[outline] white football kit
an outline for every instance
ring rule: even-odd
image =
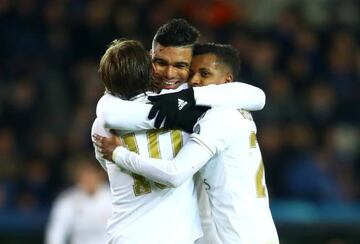
[[[113,163],[106,161],[96,152],[99,161],[108,173],[113,197],[113,216],[109,222],[108,229],[111,243],[143,243],[145,239],[147,243],[192,243],[201,236],[197,203],[193,180],[190,176],[177,188],[167,188],[142,176],[136,175],[127,170],[123,170]],[[167,131],[159,130],[143,131],[152,128],[154,121],[146,118],[152,106],[144,103],[145,96],[138,96],[134,101],[125,101],[107,94],[100,99],[97,108],[97,118],[93,126],[92,132],[104,136],[110,136],[108,129],[116,129],[118,134],[122,136],[129,149],[147,158],[154,157],[165,159],[172,159],[183,143],[187,141],[186,134],[179,131]],[[235,83],[231,86],[226,86],[225,91],[231,91],[224,103],[238,104],[242,107],[249,109],[260,109],[264,106],[265,100],[263,93],[260,89],[249,92],[254,87],[241,83]],[[194,89],[195,97],[198,105],[210,105],[218,100],[219,93],[211,92],[225,86],[209,86]],[[252,100],[247,102],[249,94],[252,94]],[[244,97],[238,94],[244,92]],[[212,99],[206,98],[210,94]]]
[[[55,201],[50,214],[45,233],[45,244],[63,244],[67,243],[74,244],[81,244],[85,243],[92,244],[101,244],[106,243],[107,239],[106,230],[106,224],[108,219],[111,215],[111,195],[108,184],[99,187],[94,194],[90,195],[86,193],[77,186],[72,187],[63,192]]]
[[[191,177],[178,188],[170,188],[147,179],[142,176],[121,169],[113,163],[104,161],[98,154],[98,159],[107,170],[113,197],[113,213],[108,224],[107,230],[110,237],[109,242],[118,244],[122,243],[137,244],[147,243],[160,244],[166,244],[170,243],[179,244],[191,244],[202,235],[200,219],[198,211],[196,193],[193,180]],[[132,151],[139,153],[145,157],[151,157],[167,159],[171,159],[180,149],[184,140],[186,135],[180,131],[148,130],[139,131],[130,133],[124,132],[118,130],[117,132]],[[100,118],[97,118],[93,124],[92,134],[96,133],[105,136],[110,136],[109,132],[101,125]],[[139,101],[146,99],[145,95],[140,95],[134,100]]]
[[[278,237],[269,207],[268,195],[265,183],[265,174],[260,150],[256,138],[256,126],[249,113],[230,109],[210,109],[194,128],[195,133],[191,134],[190,140],[180,151],[174,160],[168,160],[146,159],[119,146],[113,153],[114,162],[122,167],[172,187],[179,187],[190,176],[199,170],[203,180],[204,186],[209,196],[212,216],[220,243],[237,243],[278,243]]]

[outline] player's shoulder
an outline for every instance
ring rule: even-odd
[[[131,102],[127,100],[125,100],[117,96],[112,95],[108,93],[105,93],[98,101],[98,102],[96,106],[96,116],[98,117],[102,117],[107,118],[112,116],[110,115],[114,112],[114,108],[115,108],[119,111],[126,109],[130,106]]]
[[[211,120],[220,122],[226,124],[230,124],[235,122],[233,121],[237,121],[243,119],[243,115],[242,117],[241,114],[237,109],[225,107],[221,107],[217,108],[212,108],[206,112],[203,118],[205,120]]]
[[[91,134],[97,133],[97,134],[104,129],[100,128],[103,127],[104,121],[100,118],[96,117],[93,122],[91,129]]]
[[[62,205],[67,205],[72,204],[72,203],[77,195],[79,194],[79,190],[74,186],[73,186],[64,190],[57,196],[55,201],[59,204]]]
[[[103,110],[106,106],[105,106],[109,101],[110,100],[115,99],[115,97],[108,93],[104,93],[104,94],[98,101],[96,107],[96,115],[98,116],[102,114]]]
[[[102,97],[98,100],[98,104],[100,104],[106,101],[106,100],[115,98],[114,96],[106,92],[105,92]]]
[[[250,113],[245,111],[240,111],[234,108],[218,107],[220,108],[213,108],[207,111],[203,117],[198,123],[199,125],[203,127],[205,126],[222,132],[223,133],[231,134],[233,136],[238,135],[242,130],[247,129],[251,125],[255,123],[249,118],[252,118]]]

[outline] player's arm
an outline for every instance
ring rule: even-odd
[[[264,107],[266,98],[264,93],[261,89],[251,85],[239,82],[231,82],[226,84],[214,85],[209,85],[207,86],[184,89],[178,92],[155,96],[150,96],[148,99],[156,104],[158,108],[157,110],[166,112],[176,110],[182,110],[194,106],[221,107],[226,107],[253,111],[260,110]]]
[[[91,135],[96,134],[103,136],[111,136],[111,135],[105,128],[101,126],[101,119],[97,118],[96,118],[92,126],[91,133]],[[106,162],[106,161],[96,148],[95,144],[93,142],[93,144],[95,151],[95,156],[97,160],[105,171],[107,171]]]
[[[219,130],[219,125],[227,129],[228,124],[218,124],[219,116],[224,116],[224,113],[215,112],[205,116],[199,123],[199,126],[204,125],[203,127],[207,135],[191,135],[191,140],[185,144],[174,159],[170,160],[147,158],[130,151],[122,146],[118,146],[121,142],[115,142],[116,137],[108,138],[95,136],[94,142],[98,149],[101,153],[107,155],[107,159],[111,160],[120,167],[128,170],[134,173],[142,175],[149,179],[166,185],[172,187],[176,187],[180,185],[206,164],[206,163],[215,153],[219,153],[227,147],[232,140],[226,140],[230,133],[226,133],[227,130]],[[213,134],[208,132],[215,129]]]
[[[169,129],[174,129],[179,128],[191,133],[194,125],[202,113],[198,114],[195,119],[193,113],[190,121],[184,112],[201,107],[201,108],[218,107],[232,108],[250,110],[258,110],[263,108],[265,104],[265,94],[261,89],[244,83],[233,82],[231,83],[216,85],[212,85],[187,89],[178,92],[157,96],[148,97],[154,104],[150,111],[148,118],[151,119],[155,118],[155,127],[158,128],[164,124],[164,128]]]
[[[151,104],[147,104],[140,102],[123,100],[117,97],[113,96],[109,94],[105,94],[99,101],[97,105],[96,112],[98,118],[101,118],[103,127],[110,129],[126,130],[133,131],[150,129],[154,129],[154,120],[150,120],[147,116],[152,106]]]
[[[255,111],[260,110],[265,106],[265,99],[266,101],[265,93],[259,88],[245,83],[239,82],[231,82],[226,84],[216,85],[211,85],[200,87],[193,87],[194,92],[195,104],[199,106],[222,107],[230,107],[239,109],[243,109],[251,111]]]
[[[200,168],[204,166],[208,160],[212,157],[211,153],[201,145],[189,140],[179,152],[175,158],[171,160],[167,160],[151,158],[146,158],[129,150],[121,146],[115,149],[113,153],[113,161],[119,166],[137,174],[143,175],[143,176],[156,182],[164,184],[170,187],[178,187],[197,172]]]
[[[112,161],[117,165],[122,168],[143,176],[156,182],[172,187],[177,187],[183,183],[203,166],[213,155],[209,150],[196,142],[192,141],[187,142],[174,159],[169,160],[150,158],[144,157],[129,150],[122,146],[123,145],[116,136],[108,137],[101,137],[95,134],[94,139],[94,143],[101,154],[103,154],[106,159]]]

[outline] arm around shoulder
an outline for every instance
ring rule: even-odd
[[[239,82],[231,82],[226,84],[216,85],[212,85],[201,87],[194,87],[194,94],[196,105],[216,107],[230,107],[239,109],[243,109],[251,111],[255,111],[263,109],[265,105],[266,97],[264,92],[259,88],[245,83]]]
[[[113,153],[113,160],[118,166],[134,173],[142,175],[151,180],[165,185],[169,187],[178,187],[191,177],[196,172],[210,159],[212,155],[200,145],[194,142],[187,142],[179,152],[175,158],[171,160],[167,160],[141,157],[143,156],[129,151],[123,147],[116,148]]]
[[[154,127],[154,120],[149,120],[147,117],[152,105],[141,102],[133,101],[127,101],[113,96],[109,94],[105,94],[99,101],[97,105],[96,112],[98,118],[101,118],[104,127],[110,129],[138,131],[136,130],[153,129]]]

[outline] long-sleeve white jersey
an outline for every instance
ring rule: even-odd
[[[196,194],[193,180],[190,176],[179,188],[170,188],[120,168],[112,162],[106,162],[97,154],[98,159],[106,169],[109,178],[113,199],[113,213],[108,225],[107,231],[110,236],[110,243],[125,244],[141,244],[145,242],[151,244],[192,244],[196,240],[202,236],[201,226]],[[118,135],[122,137],[129,149],[146,157],[151,157],[167,159],[173,158],[182,146],[184,140],[187,140],[188,135],[180,131],[150,130],[145,130],[128,133],[123,131],[117,130]],[[92,130],[92,134],[96,133],[103,136],[109,136],[109,132],[103,127],[99,117],[95,121]],[[142,102],[146,101],[146,95],[141,95],[136,98],[134,102]]]
[[[200,169],[200,174],[203,179],[204,186],[209,196],[212,216],[220,243],[232,244],[247,243],[278,243],[277,232],[269,208],[268,195],[265,183],[265,176],[261,153],[256,138],[256,126],[251,117],[248,113],[230,109],[211,109],[206,114],[195,126],[195,132],[190,136],[190,140],[180,151],[174,160],[146,159],[121,147],[117,148],[113,154],[114,161],[121,167],[174,187],[180,186],[186,179]]]
[[[261,89],[241,82],[233,82],[219,85],[212,85],[201,87],[194,87],[194,96],[196,105],[214,107],[228,107],[252,111],[261,110],[265,104],[265,94]],[[101,122],[105,128],[112,129],[118,129],[125,132],[129,132],[154,128],[154,119],[150,121],[147,117],[152,105],[133,99],[130,101],[126,101],[113,96],[109,94],[105,94],[98,102],[96,110],[96,114],[98,118],[101,118]],[[174,90],[162,90],[161,94],[166,93],[175,92],[187,87],[187,85],[185,84]]]
[[[198,224],[198,216],[194,189],[192,179],[187,179],[174,193],[174,189],[165,188],[154,182],[120,169],[112,163],[106,161],[97,155],[99,161],[108,173],[114,198],[113,203],[115,211],[108,227],[109,234],[114,243],[141,243],[145,240],[149,243],[190,243],[201,235]],[[139,97],[131,101],[125,101],[106,94],[98,101],[97,112],[97,119],[94,123],[92,132],[105,136],[110,135],[108,129],[118,130],[119,135],[125,135],[124,140],[129,149],[146,157],[160,157],[164,159],[169,159],[173,157],[187,139],[185,134],[178,131],[167,132],[163,131],[143,131],[153,128],[154,120],[148,120],[147,116],[152,106],[144,103],[144,97]],[[241,83],[232,83],[224,85],[203,87],[193,89],[197,105],[218,106],[233,106],[253,110],[261,109],[265,103],[265,96],[261,89]],[[139,233],[139,229],[144,230]]]
[[[107,221],[111,214],[111,195],[108,184],[100,187],[93,195],[89,195],[77,187],[72,187],[64,192],[55,200],[47,226],[46,230],[45,239],[45,244],[64,244],[68,243],[73,244],[81,244],[85,243],[90,244],[102,244],[107,242],[106,227]]]

